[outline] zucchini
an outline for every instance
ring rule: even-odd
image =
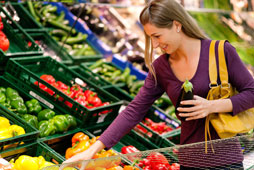
[[[191,82],[189,82],[188,78],[183,84],[182,86],[181,93],[179,97],[177,102],[176,107],[177,114],[179,114],[179,111],[178,113],[177,109],[179,106],[182,107],[193,107],[193,105],[181,105],[180,102],[186,100],[191,100],[195,99],[193,97],[193,86]],[[180,120],[185,121],[186,118],[185,117],[181,117]]]

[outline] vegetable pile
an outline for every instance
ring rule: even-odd
[[[51,75],[47,75],[45,74],[40,77],[40,79],[41,79],[52,85],[52,86],[56,88],[63,93],[71,98],[75,101],[79,103],[83,106],[89,109],[91,109],[97,107],[105,106],[111,104],[108,102],[102,102],[102,100],[98,97],[97,93],[96,93],[91,90],[85,90],[85,92],[81,86],[76,84],[70,87],[60,81],[56,81],[54,77]],[[54,95],[55,93],[54,91],[48,88],[44,85],[37,81],[33,84],[40,86],[38,87],[45,91],[50,95]],[[71,108],[73,105],[73,104],[67,101],[63,102],[69,107]],[[63,98],[59,96],[55,96],[59,101],[63,101]],[[105,114],[109,112],[110,111],[103,111],[99,114]]]
[[[49,4],[44,4],[41,2],[37,2],[27,1],[27,5],[30,12],[33,17],[44,26],[50,28],[54,27],[53,28],[50,32],[54,39],[58,41],[61,46],[62,44],[64,48],[66,48],[70,55],[75,56],[82,56],[93,55],[97,54],[95,52],[86,42],[87,35],[82,33],[77,33],[77,31],[69,26],[69,21],[64,19],[66,14],[62,11],[58,16],[56,12],[57,11],[57,7]],[[70,31],[70,35],[67,39],[67,36]],[[64,46],[63,42],[65,42]]]
[[[4,87],[0,87],[0,104],[1,104],[10,110],[14,112],[19,116],[24,119],[27,123],[38,129],[39,129],[41,137],[45,137],[57,133],[61,133],[66,131],[69,129],[76,128],[77,124],[76,118],[71,115],[67,114],[63,115],[55,115],[54,111],[50,109],[43,109],[38,100],[34,99],[28,100],[24,102],[24,100],[19,94],[16,90],[9,87],[5,88]]]

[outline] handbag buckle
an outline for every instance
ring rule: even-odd
[[[220,85],[222,89],[223,88],[230,88],[231,87],[230,83],[229,83],[222,85],[223,84]]]
[[[216,85],[209,83],[209,88],[211,88],[218,87],[218,83],[216,83]]]

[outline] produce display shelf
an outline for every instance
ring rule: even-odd
[[[76,73],[71,70],[66,66],[60,63],[49,57],[28,57],[26,58],[9,60],[8,65],[6,70],[6,74],[10,79],[14,81],[18,81],[23,83],[30,87],[29,91],[32,91],[36,94],[40,96],[45,98],[49,103],[54,103],[54,107],[56,107],[60,110],[65,110],[67,111],[81,120],[82,120],[84,126],[94,125],[99,123],[106,122],[106,121],[111,122],[117,115],[122,102],[120,100],[91,82],[80,75]],[[52,75],[56,80],[61,81],[70,87],[74,84],[79,84],[84,90],[88,89],[93,91],[97,93],[98,97],[104,102],[110,102],[109,105],[89,109],[77,102],[68,96],[40,78],[42,74]],[[34,84],[36,81],[44,85],[54,93],[54,95],[52,95],[47,92],[43,90],[37,85]],[[104,111],[108,111],[108,114],[99,114]],[[67,102],[71,103],[71,106],[65,104]],[[63,100],[57,100],[60,96]]]

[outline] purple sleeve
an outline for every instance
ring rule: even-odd
[[[112,123],[104,132],[100,137],[99,139],[106,147],[108,149],[115,145],[118,141],[119,142],[122,137],[126,134],[137,124],[142,120],[149,109],[156,99],[157,99],[162,95],[164,91],[157,85],[158,86],[155,86],[155,82],[153,76],[149,73],[146,79],[143,88],[142,86],[139,92],[135,98],[117,117]]]
[[[243,62],[242,62],[235,49],[230,43],[226,42],[225,45],[225,55],[227,59],[228,65],[229,81],[233,87],[235,87],[239,93],[230,98],[232,102],[233,106],[233,115],[235,115],[241,112],[250,108],[254,107],[254,80],[250,73],[245,66]]]

